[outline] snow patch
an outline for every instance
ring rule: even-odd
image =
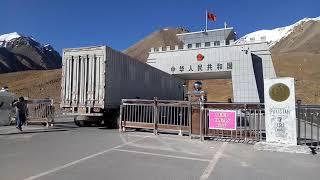
[[[21,35],[20,35],[16,32],[12,32],[14,33],[11,33],[0,35],[0,46],[4,46],[5,47],[7,42],[8,42],[14,39],[21,37]]]
[[[23,36],[17,33],[18,32],[15,32],[11,33],[0,35],[0,47],[7,47],[8,43],[13,40],[17,38],[23,37],[27,42],[29,45],[31,44],[40,51],[43,52],[43,50],[49,51],[53,51],[53,47],[49,44],[44,45],[35,40],[33,37],[29,36]],[[17,44],[14,46],[18,47],[19,45]],[[32,42],[33,41],[35,42]]]
[[[280,41],[283,38],[287,37],[292,32],[295,27],[305,22],[312,21],[320,21],[320,15],[319,17],[313,18],[305,18],[291,25],[283,27],[277,28],[270,30],[261,30],[254,32],[248,34],[238,39],[235,43],[238,44],[246,43],[251,42],[258,42],[265,41],[268,43],[269,47],[270,48]]]

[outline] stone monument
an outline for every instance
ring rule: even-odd
[[[295,95],[294,78],[277,78],[275,79],[265,79],[264,82],[265,107],[265,113],[266,135],[266,143],[274,143],[290,145],[297,145],[297,137],[296,120],[295,99]]]

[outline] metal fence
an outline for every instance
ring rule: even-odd
[[[189,117],[190,113],[189,102],[183,101],[157,100],[158,99],[152,100],[130,99],[123,99],[120,109],[120,121],[119,123],[120,129],[125,131],[126,128],[137,128],[152,129],[155,134],[159,131],[175,132],[179,132],[181,135],[190,131],[189,127],[190,127]]]
[[[196,136],[200,136],[200,139],[207,139],[223,141],[229,141],[249,143],[253,143],[266,140],[265,119],[265,111],[264,104],[258,103],[227,103],[199,102],[159,100],[123,99],[120,110],[120,121],[119,123],[120,129],[124,131],[128,128],[143,129],[152,129],[156,135],[158,131],[172,131],[179,132],[179,134],[188,134],[192,137]],[[296,107],[297,119],[297,126],[298,144],[313,146],[320,146],[320,105],[302,105],[297,103]],[[232,110],[236,112],[236,130],[228,130],[210,129],[209,124],[209,110]]]
[[[27,120],[26,124],[35,123],[40,123],[46,125],[47,127],[49,126],[53,126],[54,122],[54,118],[55,110],[53,104],[53,100],[51,99],[34,99],[30,100],[27,100],[27,105],[28,111]]]
[[[302,145],[315,146],[319,146],[320,144],[320,133],[319,135],[320,127],[320,105],[301,105],[301,102],[298,101],[296,110],[297,116],[297,128],[298,144]]]
[[[204,138],[215,140],[230,141],[239,142],[252,143],[265,140],[266,137],[265,132],[265,123],[264,104],[256,104],[251,103],[247,104],[229,103],[212,103],[208,102],[204,103],[204,107],[203,112],[204,110]],[[232,110],[236,112],[236,130],[229,130],[209,129],[209,110]]]

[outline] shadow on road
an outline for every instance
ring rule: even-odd
[[[67,129],[55,128],[52,128],[48,129],[39,129],[25,130],[21,131],[17,130],[17,132],[1,133],[0,134],[1,136],[10,135],[23,134],[27,134],[42,133],[58,132],[61,131],[70,131]]]

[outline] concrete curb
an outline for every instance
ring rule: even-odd
[[[273,143],[259,142],[255,144],[254,147],[255,150],[265,151],[278,152],[294,153],[307,154],[311,154],[311,151],[309,147],[308,146],[294,145],[289,145],[285,144]]]

